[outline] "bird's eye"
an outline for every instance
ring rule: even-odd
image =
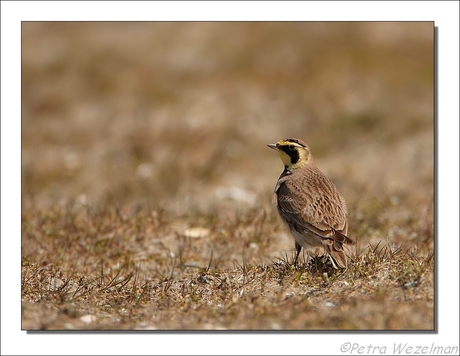
[[[295,148],[296,147],[292,144],[290,144],[289,147],[290,150],[294,150]]]

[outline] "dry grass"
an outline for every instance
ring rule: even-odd
[[[321,257],[316,257],[309,263],[293,267],[291,252],[270,262],[270,256],[277,256],[272,249],[279,224],[269,213],[253,211],[241,216],[233,215],[222,221],[212,221],[212,217],[196,217],[178,216],[145,208],[135,209],[128,213],[117,211],[90,212],[82,207],[79,213],[69,207],[42,212],[24,210],[29,219],[24,220],[22,276],[23,308],[23,329],[316,329],[433,329],[433,249],[424,245],[417,248],[396,248],[383,243],[364,250],[347,271],[336,271]],[[207,230],[177,230],[176,221],[192,226],[212,226],[207,236]]]
[[[433,71],[432,23],[104,23],[23,23],[22,222],[22,328],[27,329],[183,329],[384,330],[432,330],[434,326]],[[350,205],[349,235],[358,241],[352,266],[346,271],[334,271],[320,255],[296,267],[292,266],[293,242],[271,205],[272,190],[282,167],[278,157],[264,145],[288,137],[299,137],[309,143],[319,167],[334,181]]]

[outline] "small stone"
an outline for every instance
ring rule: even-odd
[[[96,321],[96,317],[93,315],[88,315],[90,314],[86,315],[85,315],[80,318],[80,320],[86,324],[90,324]]]
[[[142,322],[143,323],[138,324],[134,329],[135,330],[157,330],[157,327],[154,326],[150,324]]]
[[[200,227],[196,227],[192,228],[189,228],[184,231],[184,235],[187,237],[196,238],[202,238],[208,236],[210,232],[210,230],[206,228]]]

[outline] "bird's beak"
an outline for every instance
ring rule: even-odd
[[[276,144],[268,144],[267,146],[273,149],[278,150],[278,148]]]

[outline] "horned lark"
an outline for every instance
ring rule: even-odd
[[[348,264],[343,245],[352,245],[356,243],[346,236],[348,228],[346,203],[334,185],[316,166],[309,148],[306,143],[298,139],[291,138],[285,140],[281,140],[274,144],[269,144],[268,147],[277,150],[285,167],[276,184],[274,195],[279,214],[288,227],[295,240],[296,255],[294,263],[296,264],[302,247],[306,249],[322,246],[329,257],[334,267],[347,268]]]

